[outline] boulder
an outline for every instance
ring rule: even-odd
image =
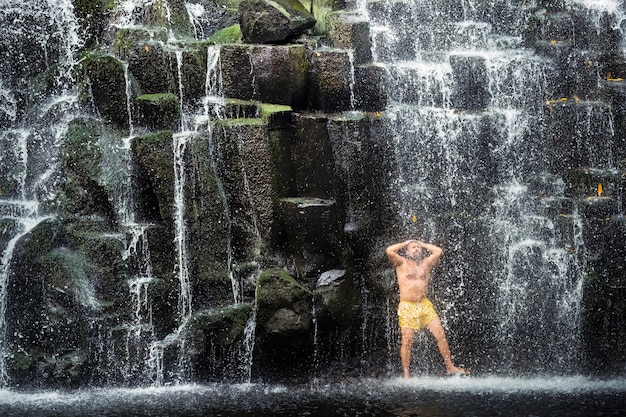
[[[252,308],[250,304],[237,304],[223,308],[212,310],[202,310],[194,313],[189,319],[184,330],[185,339],[188,341],[187,350],[188,354],[197,355],[202,354],[210,350],[211,345],[230,345],[243,337],[244,331]]]
[[[361,311],[360,287],[351,273],[346,274],[346,270],[333,269],[322,273],[318,278],[315,292],[316,302],[316,310],[317,318],[321,320],[330,319],[334,325],[346,328],[355,323],[359,316]]]
[[[384,111],[387,105],[388,93],[387,70],[383,65],[377,64],[368,64],[355,67],[355,92],[354,90],[356,108],[365,111],[380,112]]]
[[[192,38],[194,33],[192,25],[190,21],[188,11],[184,0],[168,0],[166,1],[158,0],[145,4],[144,21],[148,26],[156,26],[167,27],[172,35],[178,39],[185,38]]]
[[[239,21],[244,42],[251,43],[285,43],[315,25],[316,21],[312,14],[307,11],[297,0],[244,0],[240,3],[239,10],[240,14]]]
[[[280,198],[278,209],[279,225],[277,232],[280,241],[285,243],[284,253],[293,257],[300,274],[304,276],[310,276],[323,268],[329,268],[335,263],[340,250],[339,246],[343,232],[343,215],[335,200],[326,200],[318,198],[302,197]]]
[[[16,243],[11,266],[11,275],[7,289],[7,346],[10,352],[9,360],[10,378],[21,387],[54,386],[73,387],[85,382],[96,370],[85,364],[89,362],[94,324],[98,317],[103,319],[103,324],[108,327],[131,314],[128,302],[127,270],[122,258],[123,245],[118,239],[107,234],[68,229],[60,221],[50,219],[42,222]]]
[[[121,59],[126,59],[128,63],[128,69],[137,83],[140,90],[143,94],[152,94],[168,92],[177,92],[178,88],[178,83],[176,69],[171,67],[176,64],[171,62],[171,57],[165,49],[164,43],[161,39],[153,40],[134,39],[130,35],[135,33],[127,29],[119,31],[116,39],[121,39],[116,44],[118,49],[117,53]],[[122,37],[123,33],[129,33],[128,37]]]
[[[268,334],[286,336],[300,334],[309,330],[311,322],[311,294],[310,290],[297,281],[285,271],[280,269],[262,271],[258,279],[257,286],[257,323],[263,327]]]

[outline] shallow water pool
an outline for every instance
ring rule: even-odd
[[[448,378],[418,377],[407,380],[354,379],[325,384],[321,383],[306,385],[231,384],[183,385],[164,387],[134,388],[97,388],[72,391],[29,392],[0,391],[0,416],[270,416],[410,416],[433,417],[466,416],[626,416],[626,379],[597,380],[584,377],[550,378],[508,378],[488,377],[454,377]]]

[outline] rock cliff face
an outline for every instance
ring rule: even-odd
[[[83,55],[74,68],[78,106],[58,115],[69,120],[62,135],[54,192],[40,202],[49,216],[16,244],[5,291],[5,383],[17,386],[75,386],[85,384],[163,383],[178,380],[244,380],[256,375],[301,378],[313,365],[314,339],[358,333],[361,302],[356,258],[367,259],[371,238],[379,232],[367,225],[385,223],[385,183],[373,180],[376,172],[388,172],[389,150],[384,136],[369,133],[384,130],[381,116],[386,96],[376,85],[365,86],[367,77],[383,77],[367,60],[360,60],[358,71],[347,49],[332,49],[326,34],[315,30],[316,17],[299,2],[196,3],[196,9],[180,1],[136,3],[133,10],[74,2],[74,13],[86,37],[76,49]],[[315,288],[320,274],[331,269],[345,270],[346,279]],[[343,135],[358,134],[358,150],[345,145]],[[355,339],[335,348],[355,351],[359,342]],[[348,212],[355,226],[348,232],[344,229]],[[213,22],[207,17],[219,12],[222,17]]]
[[[14,216],[3,216],[0,243],[5,251],[0,350],[3,362],[0,383],[18,387],[160,384],[182,381],[300,380],[331,371],[334,375],[396,372],[386,357],[395,357],[394,275],[383,255],[385,244],[414,231],[404,215],[396,210],[397,147],[392,132],[403,121],[385,114],[389,101],[416,93],[410,85],[393,86],[383,54],[410,54],[399,40],[374,58],[371,45],[384,35],[371,22],[403,17],[405,3],[369,2],[371,21],[351,4],[295,1],[188,2],[180,0],[138,2],[130,12],[117,4],[74,1],[72,22],[80,25],[81,41],[67,47],[78,57],[64,79],[62,52],[50,55],[48,64],[29,36],[19,37],[24,55],[11,56],[11,72],[0,69],[13,111],[0,113],[0,124],[11,138],[29,126],[28,152],[32,152],[21,195],[7,156],[13,148],[0,147],[2,189],[12,198],[38,202],[38,224],[22,236]],[[583,264],[586,268],[584,325],[585,367],[602,371],[611,345],[612,361],[626,362],[623,304],[624,273],[623,228],[625,97],[622,37],[608,12],[599,33],[578,6],[537,4],[537,10],[499,4],[490,18],[494,31],[522,37],[525,47],[555,64],[554,81],[539,102],[545,112],[545,149],[554,173],[564,176],[568,195],[584,212],[584,230],[588,238]],[[479,114],[490,104],[492,92],[485,59],[463,53],[450,55],[453,89],[450,98],[454,112]],[[598,111],[611,112],[613,170],[590,169],[589,153],[576,150],[583,108],[578,101],[599,101]],[[460,210],[441,211],[441,234],[453,240],[459,216],[469,220],[463,227],[479,239],[475,247],[449,255],[461,264],[469,253],[481,253],[482,196],[491,189],[488,180],[464,192],[469,203]],[[491,345],[475,333],[491,334],[490,320],[476,320],[468,331],[452,318],[451,327],[467,345],[464,358],[490,368],[475,358]],[[490,149],[486,140],[484,148],[476,148],[481,174],[489,177],[495,170],[484,156]],[[45,100],[73,93],[75,99],[49,106]],[[39,133],[35,125],[60,127],[54,137]],[[457,270],[448,262],[440,271],[444,283]],[[593,146],[607,139],[586,131]],[[485,263],[467,268],[487,274]],[[498,28],[500,13],[512,21]],[[487,139],[491,128],[485,123],[480,134]],[[4,31],[1,45],[12,42]],[[405,37],[426,35],[418,29]],[[609,332],[597,334],[602,323]]]

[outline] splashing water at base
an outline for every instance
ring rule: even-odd
[[[303,415],[325,417],[350,415],[368,417],[416,415],[447,417],[462,415],[482,416],[505,415],[546,415],[562,417],[620,416],[626,409],[626,381],[622,379],[612,380],[595,380],[582,377],[517,379],[492,377],[455,378],[423,378],[384,380],[348,380],[343,383],[329,384],[312,388],[308,386],[245,384],[182,385],[178,386],[129,389],[94,389],[71,392],[23,393],[0,391],[0,404],[5,412],[15,416],[28,415],[52,416],[57,415],[87,416],[91,415],[108,416],[132,415],[137,416],[165,415],[172,416],[286,416]]]

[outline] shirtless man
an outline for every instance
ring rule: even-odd
[[[404,378],[408,378],[409,374],[411,351],[415,332],[425,327],[431,332],[437,341],[439,351],[444,361],[448,374],[456,374],[467,375],[466,371],[453,365],[449,348],[445,333],[440,320],[430,300],[426,297],[427,293],[431,270],[439,260],[443,252],[440,247],[415,240],[407,240],[407,241],[391,245],[386,250],[387,257],[395,267],[398,281],[400,298],[398,309],[398,314],[402,337],[402,343],[400,353]],[[397,253],[403,248],[405,252],[405,257]],[[424,254],[425,249],[429,254]]]

